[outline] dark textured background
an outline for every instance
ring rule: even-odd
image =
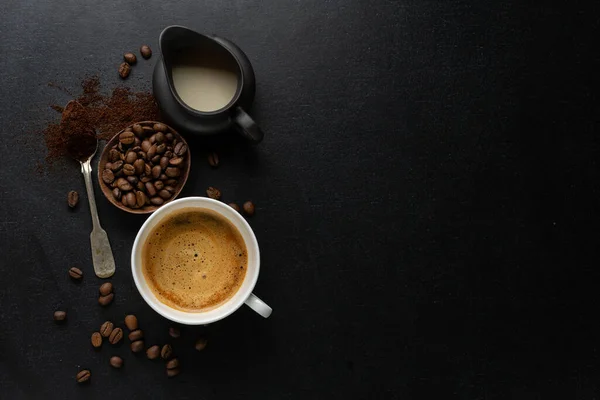
[[[5,1],[0,2],[0,246],[0,398],[83,398],[276,399],[382,398],[538,399],[549,398],[593,399],[600,388],[597,236],[599,188],[598,94],[591,88],[598,75],[598,12],[575,0],[560,8],[504,2],[347,0],[191,1]],[[184,367],[181,376],[168,381],[161,364],[130,353],[127,345],[93,352],[88,336],[107,318],[121,324],[125,313],[137,313],[149,344],[166,342],[169,323],[150,310],[136,291],[129,272],[129,249],[143,219],[127,215],[109,205],[96,190],[102,224],[109,234],[118,266],[114,278],[116,301],[105,310],[96,305],[98,279],[92,275],[88,236],[92,226],[85,197],[74,213],[66,207],[67,190],[85,191],[78,165],[64,160],[38,174],[34,165],[44,159],[46,149],[35,133],[59,116],[47,106],[66,103],[70,97],[46,84],[54,81],[77,93],[82,78],[98,73],[107,91],[121,84],[116,72],[122,53],[148,43],[155,49],[155,57],[137,64],[126,84],[148,90],[161,29],[173,23],[231,39],[246,51],[257,73],[258,92],[253,113],[268,136],[260,146],[249,150],[236,141],[193,141],[193,173],[182,195],[200,195],[209,184],[221,188],[227,201],[255,200],[258,213],[250,220],[261,245],[264,266],[255,292],[275,308],[272,317],[265,321],[246,308],[207,328],[188,328],[174,345]],[[212,171],[205,163],[205,152],[215,145],[221,154],[222,167]],[[92,369],[92,385],[79,388],[73,377],[81,366]],[[80,285],[70,282],[65,271],[72,265],[80,265],[87,275]],[[202,331],[211,337],[206,351],[199,354],[190,346]],[[69,324],[56,327],[51,315],[58,308],[69,310]],[[123,355],[126,366],[118,372],[107,365],[111,354]]]

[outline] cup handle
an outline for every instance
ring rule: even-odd
[[[241,107],[237,107],[234,112],[234,117],[235,125],[238,131],[247,139],[252,143],[256,144],[261,142],[265,134],[262,131],[254,121]]]
[[[263,317],[268,318],[272,312],[272,308],[265,303],[259,298],[253,294],[249,294],[251,295],[246,299],[245,304]]]

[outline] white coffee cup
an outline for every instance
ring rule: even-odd
[[[133,279],[140,293],[146,302],[157,312],[166,318],[178,323],[192,325],[208,324],[223,319],[245,304],[262,316],[268,318],[273,310],[265,303],[252,293],[259,275],[260,263],[260,254],[257,240],[251,228],[244,218],[237,211],[223,203],[206,197],[189,197],[176,200],[161,207],[151,215],[141,227],[135,239],[132,250],[131,261]],[[232,223],[240,233],[246,245],[248,260],[247,268],[244,280],[238,291],[229,300],[217,307],[205,312],[187,312],[173,308],[163,303],[157,298],[148,285],[142,270],[142,248],[150,232],[165,218],[175,211],[184,208],[208,209],[218,213]]]

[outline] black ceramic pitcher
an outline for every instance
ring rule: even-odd
[[[251,117],[246,112],[253,102],[255,91],[255,75],[249,60],[239,47],[225,39],[214,36],[210,37],[181,26],[171,26],[164,29],[159,38],[160,49],[162,54],[154,69],[153,78],[153,92],[164,119],[183,134],[210,135],[217,134],[234,128],[252,143],[259,143],[263,137],[263,133]],[[172,68],[176,59],[187,53],[192,53],[200,57],[210,57],[216,55],[220,57],[230,57],[236,67],[237,81],[237,89],[231,101],[225,106],[215,111],[205,112],[192,108],[185,103],[178,94],[173,83]]]

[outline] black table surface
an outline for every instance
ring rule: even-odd
[[[318,0],[220,1],[1,1],[0,5],[0,202],[0,399],[80,398],[287,399],[445,398],[484,399],[593,398],[599,389],[597,293],[599,274],[597,237],[599,182],[598,96],[591,86],[597,75],[598,12],[575,1],[563,8],[506,2]],[[114,304],[102,310],[97,304],[98,279],[93,275],[89,243],[91,221],[80,167],[67,159],[48,167],[39,130],[59,117],[48,105],[66,103],[71,97],[47,84],[53,81],[78,95],[83,77],[100,75],[105,93],[122,84],[150,91],[152,67],[158,60],[158,34],[173,23],[236,41],[253,62],[259,86],[252,114],[267,134],[263,144],[248,148],[231,136],[218,140],[192,140],[193,172],[182,196],[203,195],[208,185],[222,189],[226,201],[254,200],[258,212],[249,220],[261,244],[262,270],[255,292],[275,309],[270,319],[262,319],[245,306],[224,320],[206,327],[184,327],[181,339],[168,338],[169,323],[145,305],[131,278],[129,256],[134,237],[145,218],[128,215],[110,205],[96,188],[99,215],[111,241],[117,265]],[[127,313],[137,314],[148,344],[172,342],[183,368],[179,377],[167,379],[163,364],[131,353],[127,342],[93,352],[89,336],[107,318],[121,325]],[[156,53],[149,61],[140,60],[125,83],[116,74],[123,53],[148,43]],[[83,194],[80,206],[73,212],[66,207],[66,193],[73,189]],[[92,384],[79,387],[73,378],[80,368],[92,369]],[[85,271],[83,283],[74,285],[65,273],[74,264]],[[205,163],[207,151],[217,149],[223,165],[214,171]],[[68,310],[68,324],[58,327],[51,318],[55,309]],[[199,334],[210,338],[206,350],[198,354],[192,346]],[[112,354],[124,357],[124,369],[112,370],[107,363]]]

